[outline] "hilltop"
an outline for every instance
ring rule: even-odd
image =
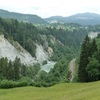
[[[24,14],[13,12],[8,12],[10,11],[0,9],[0,17],[7,18],[11,18],[16,19],[20,21],[31,23],[35,24],[39,24],[48,23],[40,17],[36,15],[28,14]]]
[[[92,13],[86,12],[88,13],[81,13],[73,15],[67,17],[57,16],[52,16],[48,18],[44,19],[47,21],[51,23],[59,23],[57,22],[62,23],[77,23],[81,25],[95,25],[100,24],[100,15],[98,14]]]
[[[87,13],[79,13],[69,16],[65,17],[61,16],[52,16],[48,18],[41,18],[40,16],[31,14],[24,14],[13,12],[12,12],[5,10],[0,9],[0,17],[7,18],[11,18],[16,19],[20,21],[26,22],[34,24],[42,24],[57,23],[76,23],[82,25],[95,25],[100,24],[100,15],[95,13],[85,12]]]

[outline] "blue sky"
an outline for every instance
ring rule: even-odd
[[[90,12],[100,14],[100,0],[0,0],[0,9],[4,9],[9,11],[22,13],[27,14],[35,14],[43,18],[49,17],[52,16],[60,15],[61,16],[68,16],[78,13]]]

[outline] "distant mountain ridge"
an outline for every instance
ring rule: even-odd
[[[8,12],[10,11],[0,9],[0,17],[6,18],[10,18],[17,19],[17,20],[31,23],[36,24],[45,24],[49,22],[50,23],[60,23],[58,22],[63,23],[77,23],[81,25],[96,25],[100,24],[100,15],[98,14],[86,12],[87,13],[80,13],[70,16],[66,17],[58,16],[52,16],[48,18],[44,18],[44,19],[36,15],[28,14],[24,14],[12,12]]]
[[[47,23],[45,20],[40,17],[36,15],[28,14],[23,14],[19,13],[11,12],[4,10],[0,9],[0,17],[7,18],[12,18],[17,19],[17,20],[31,23],[36,24],[40,24]]]
[[[51,22],[55,21],[63,23],[77,23],[83,25],[93,25],[100,24],[100,15],[98,14],[92,13],[86,12],[88,13],[80,13],[67,17],[57,16],[53,16],[45,19],[46,21]]]

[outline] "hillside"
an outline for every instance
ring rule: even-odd
[[[11,43],[10,44],[8,40],[4,38],[4,35],[0,35],[0,58],[5,57],[7,57],[9,60],[14,61],[16,57],[20,58],[21,59],[21,63],[26,64],[30,65],[28,64],[32,65],[36,63],[35,59],[23,48],[19,45],[21,44],[18,44],[18,42],[13,43],[15,42],[12,43],[15,44],[15,48]]]
[[[78,55],[78,52],[81,44],[88,31],[85,30],[85,28],[79,25],[75,24],[71,24],[67,25],[67,24],[64,25],[60,24],[56,26],[57,25],[44,25],[36,26],[36,27],[32,24],[30,23],[18,22],[18,20],[14,19],[6,19],[0,18],[0,28],[1,40],[1,44],[0,65],[0,71],[2,72],[1,76],[6,78],[6,79],[15,81],[19,80],[25,76],[31,78],[31,81],[34,80],[35,84],[41,87],[42,86],[50,86],[60,82],[61,81],[67,81],[67,78],[65,80],[65,76],[67,77],[68,71],[68,62],[74,57]],[[41,65],[45,65],[43,64],[51,64],[50,66],[52,67],[52,70],[49,69],[50,72],[47,73],[43,71],[41,73],[39,72]],[[55,62],[56,62],[55,66],[52,66],[51,66],[54,61]],[[21,59],[14,59],[16,56]],[[26,67],[30,65],[32,65],[28,68]],[[28,82],[26,85],[30,84],[29,83],[29,80]],[[9,62],[10,60],[15,62]],[[12,75],[8,74],[10,73],[14,74]],[[13,73],[14,71],[18,73]],[[4,78],[1,80],[3,82],[3,81]],[[18,76],[16,79],[16,75]],[[18,65],[17,66],[17,67],[14,66]],[[40,73],[39,74],[39,75],[36,74]],[[5,82],[3,83],[4,85],[5,83]],[[13,84],[13,82],[10,83]],[[1,88],[3,86],[2,84]],[[1,58],[4,57],[6,58]],[[50,63],[48,62],[51,61]],[[21,60],[21,64],[20,62]],[[9,67],[9,71],[8,69]]]
[[[40,45],[42,49],[48,53],[49,53],[50,56],[52,60],[56,60],[56,61],[62,58],[63,55],[67,55],[68,60],[76,54],[75,52],[79,49],[80,45],[82,42],[87,33],[87,31],[85,31],[85,28],[79,25],[73,24],[65,25],[59,24],[57,27],[52,25],[48,26],[49,25],[43,26],[41,24],[40,28],[39,26],[36,27],[29,23],[30,24],[16,21],[18,20],[12,19],[6,19],[0,18],[0,27],[1,25],[0,32],[1,34],[5,34],[4,35],[7,40],[13,41],[11,40],[16,41],[25,49],[34,57],[38,56],[37,55],[36,52],[38,45]],[[51,54],[52,52],[53,54],[53,55]],[[40,52],[39,50],[38,52]]]
[[[52,87],[47,88],[43,88],[29,87],[16,88],[12,89],[7,89],[9,90],[4,89],[0,89],[0,99],[3,100],[24,100],[22,99],[27,100],[99,100],[100,98],[100,82],[98,81],[99,82],[87,83],[65,83],[56,85]]]
[[[1,51],[0,68],[2,78],[1,79],[1,87],[5,88],[7,84],[6,83],[4,79],[6,78],[9,86],[7,87],[9,88],[13,86],[16,87],[18,86],[14,81],[17,81],[19,85],[20,85],[18,81],[22,78],[27,77],[31,79],[31,81],[32,82],[28,81],[24,84],[26,85],[30,85],[30,83],[33,84],[33,79],[34,81],[34,85],[40,87],[45,86],[43,87],[47,87],[61,82],[68,82],[68,74],[69,76],[68,68],[68,64],[70,60],[78,56],[79,55],[80,47],[83,41],[85,36],[89,33],[92,32],[92,36],[96,36],[94,35],[98,29],[98,33],[100,30],[100,26],[94,26],[96,27],[90,26],[86,27],[76,24],[58,24],[44,25],[40,25],[34,26],[33,24],[29,23],[19,22],[15,19],[6,19],[0,18],[0,24],[1,44]],[[41,65],[49,64],[49,61],[56,63],[54,66],[49,65],[52,67],[51,71],[49,68],[49,72],[47,71],[43,71],[39,72]],[[30,67],[26,67],[28,66],[20,63],[20,61],[25,63],[32,64]],[[13,61],[16,56],[19,57]],[[32,63],[36,62],[37,64],[35,65]],[[11,72],[14,75],[10,75]],[[6,58],[1,58],[3,57],[8,57]],[[13,72],[17,72],[18,73],[13,73]],[[8,81],[10,80],[14,80],[12,81]],[[9,61],[12,60],[13,62]]]
[[[100,15],[99,14],[91,13],[78,13],[80,14],[76,14],[71,16],[66,17],[58,16],[53,16],[49,18],[46,18],[45,20],[51,23],[56,23],[54,22],[58,23],[56,22],[67,23],[77,23],[81,25],[95,25],[100,24]]]
[[[20,58],[21,62],[22,63],[26,65],[33,65],[37,63],[43,64],[41,63],[45,60],[48,60],[49,56],[49,54],[45,51],[41,45],[36,44],[36,59],[35,57],[31,57],[33,56],[27,51],[17,42],[13,41],[12,44],[6,39],[5,39],[4,35],[0,35],[0,58],[5,57],[9,58],[7,59],[13,61],[14,61],[16,57]],[[41,58],[42,56],[42,60]]]
[[[6,18],[10,18],[17,19],[17,20],[31,23],[35,24],[39,24],[48,23],[40,17],[36,15],[27,14],[23,14],[19,13],[11,12],[4,10],[0,9],[0,17]]]

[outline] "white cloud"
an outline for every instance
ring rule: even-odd
[[[54,15],[52,16],[57,15],[67,16],[77,13],[86,12],[90,12],[99,13],[100,15],[100,7],[99,0],[0,0],[0,9],[5,9],[11,11],[19,12],[21,13],[36,14],[42,17],[48,17]]]

